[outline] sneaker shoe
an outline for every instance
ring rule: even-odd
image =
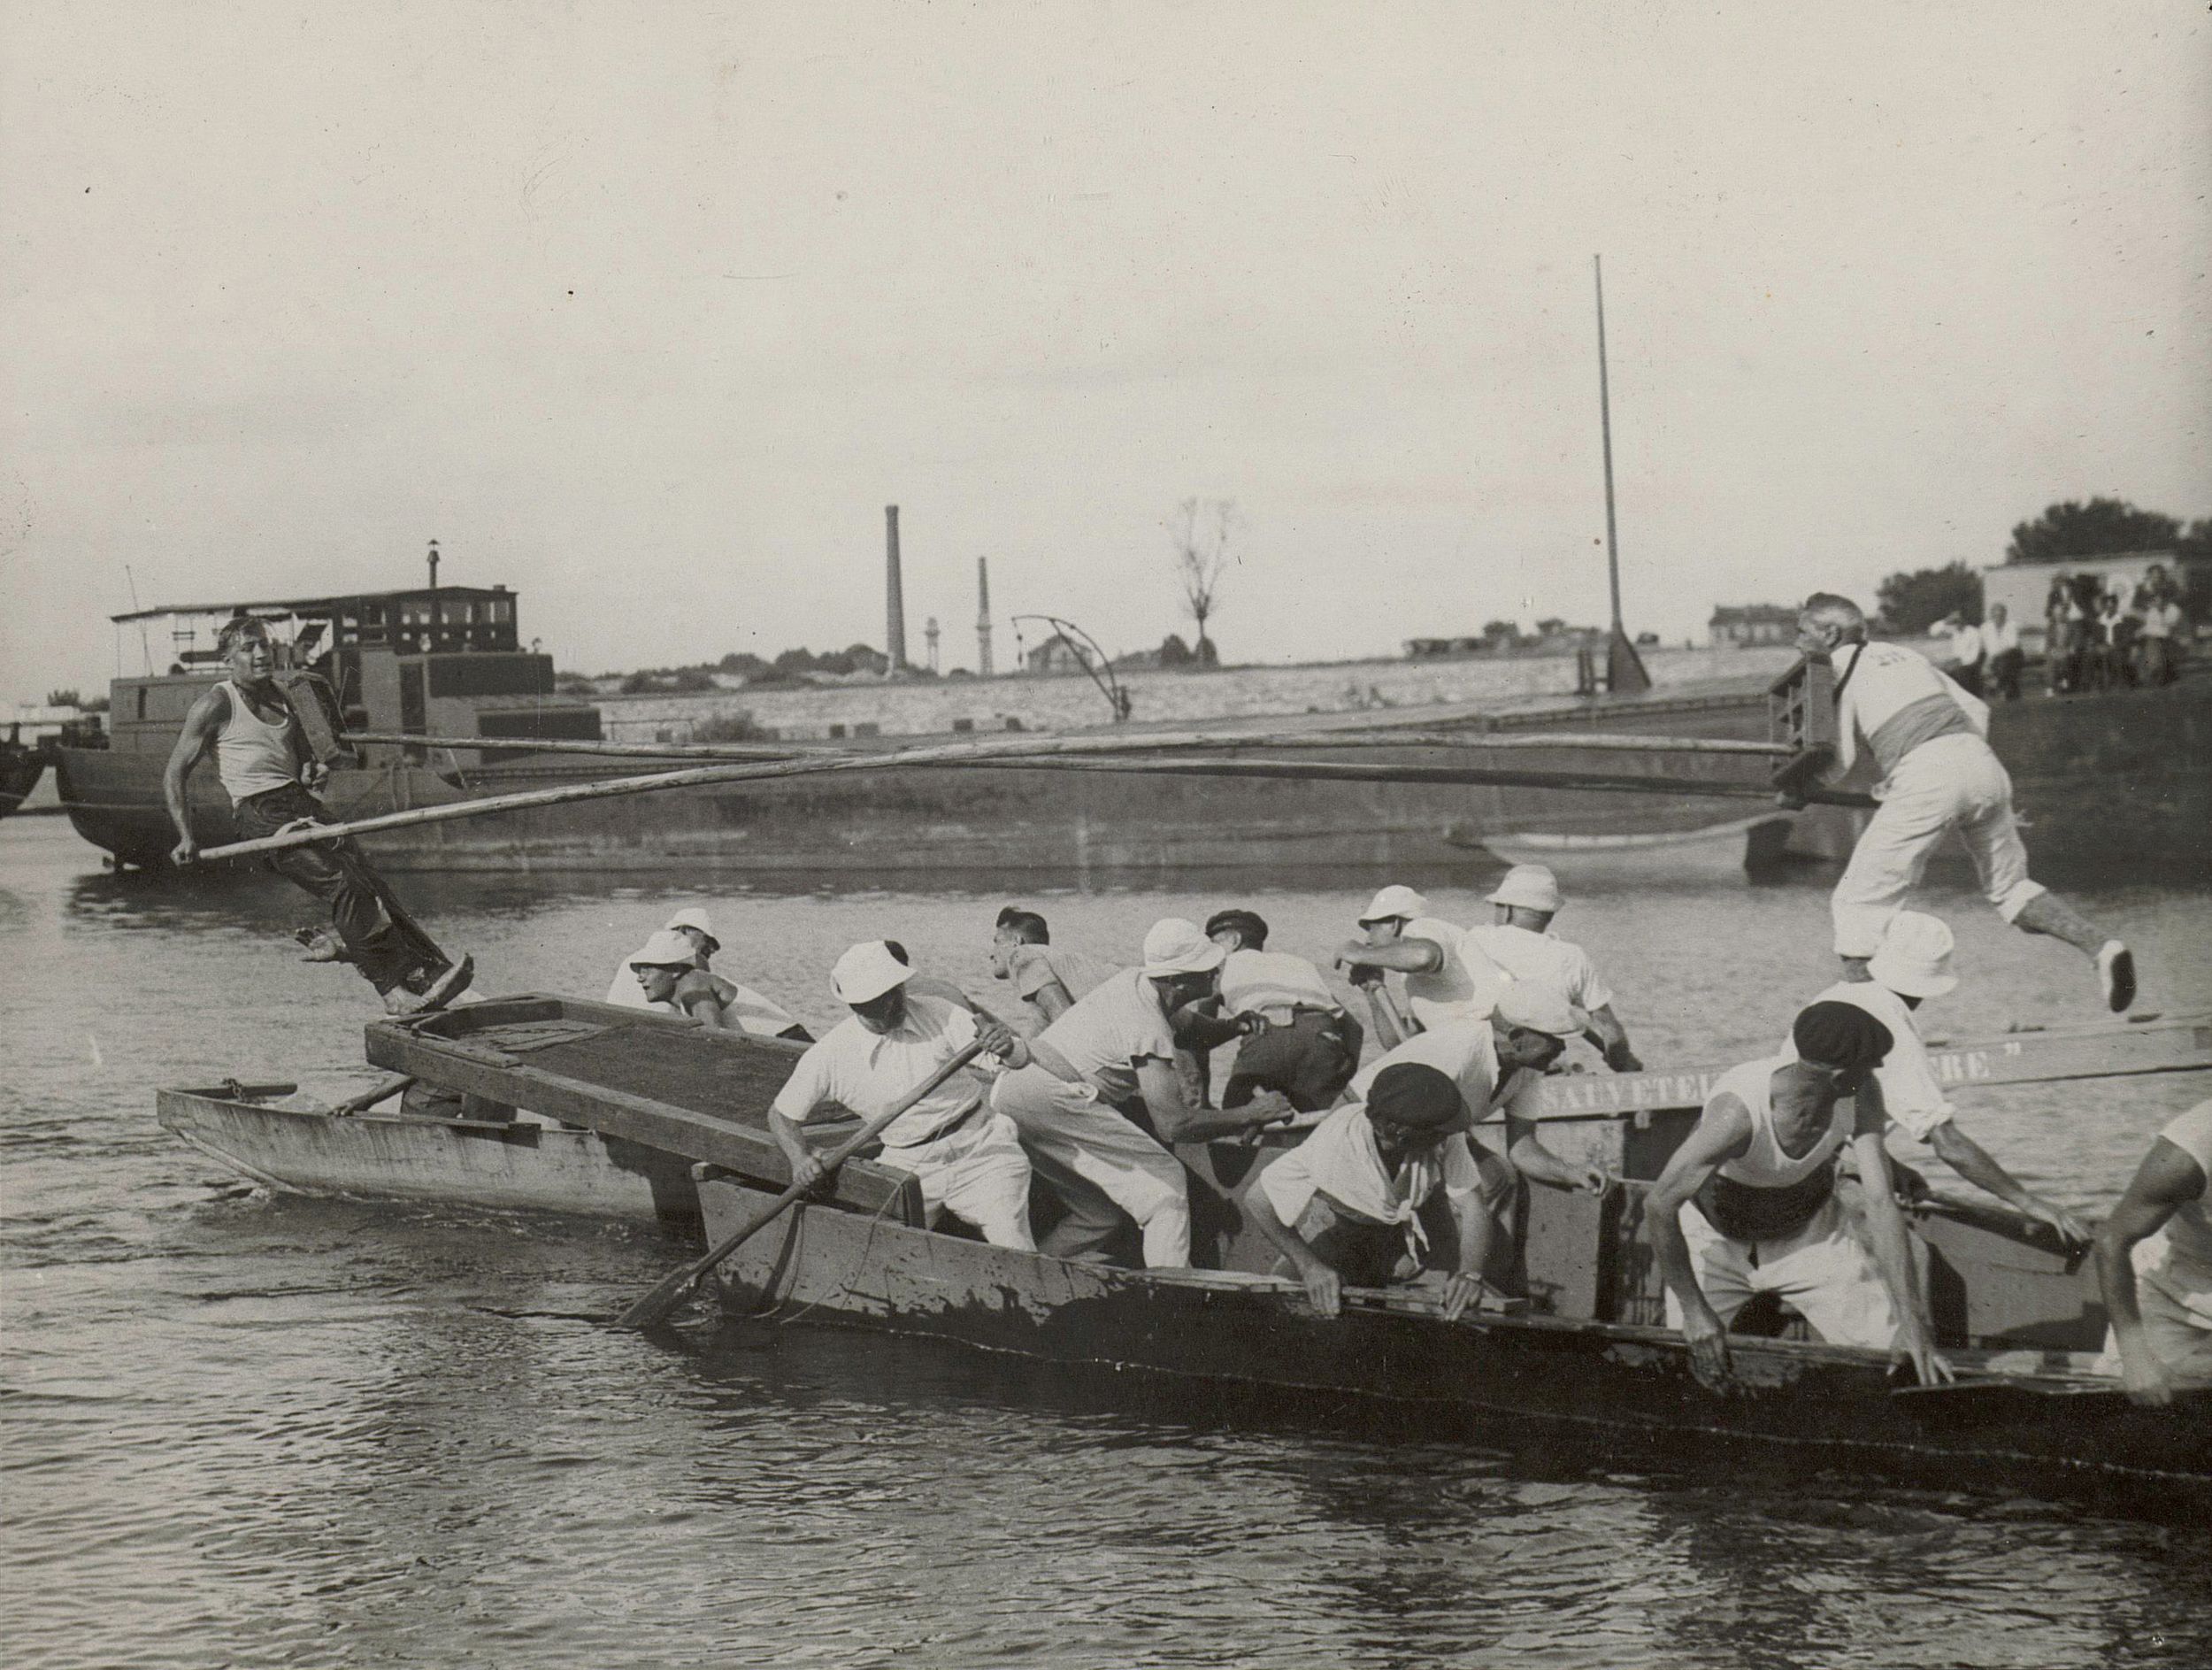
[[[425,1005],[421,997],[406,989],[403,986],[396,986],[383,994],[383,1005],[387,1015],[396,1018],[411,1015],[422,1010]]]
[[[442,1009],[469,988],[473,977],[472,956],[465,955],[434,975],[416,1001],[417,1011]]]
[[[2113,1012],[2124,1012],[2133,1002],[2138,989],[2131,952],[2119,940],[2109,940],[2102,946],[2096,957],[2097,971],[2108,1008]]]

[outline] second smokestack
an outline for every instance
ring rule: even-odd
[[[887,561],[886,580],[887,612],[886,651],[890,673],[907,667],[898,515],[898,506],[892,504],[886,507],[887,539]]]

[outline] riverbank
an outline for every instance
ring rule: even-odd
[[[1107,703],[1096,685],[1081,673],[908,681],[780,689],[598,697],[604,735],[621,742],[691,741],[703,728],[745,719],[783,739],[806,741],[849,736],[1087,728],[1111,722]],[[1132,718],[1139,723],[1369,711],[1469,703],[1500,703],[1574,694],[1577,662],[1570,656],[1530,656],[1237,666],[1206,672],[1129,671],[1118,675],[1132,698]],[[1794,660],[1793,651],[1779,646],[1750,649],[1647,650],[1644,659],[1656,688],[1667,689],[1713,680],[1777,675]]]

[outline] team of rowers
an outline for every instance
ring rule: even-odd
[[[933,1222],[949,1213],[994,1244],[1080,1259],[1119,1257],[1132,1235],[1148,1267],[1191,1262],[1193,1177],[1171,1146],[1285,1133],[1259,1153],[1240,1204],[1323,1314],[1339,1312],[1343,1285],[1436,1284],[1448,1319],[1494,1300],[1495,1275],[1511,1264],[1515,1199],[1529,1185],[1602,1194],[1616,1181],[1546,1146],[1533,1104],[1541,1079],[1579,1038],[1621,1072],[1639,1067],[1610,992],[1586,952],[1549,931],[1564,900],[1548,869],[1519,866],[1489,896],[1494,921],[1466,928],[1440,919],[1411,888],[1383,888],[1330,959],[1365,998],[1378,1052],[1363,1065],[1365,1029],[1316,962],[1269,946],[1269,925],[1248,908],[1154,923],[1135,967],[1054,943],[1042,916],[1013,905],[998,913],[988,960],[1025,1011],[1011,1025],[886,940],[853,944],[834,963],[830,989],[850,1012],[818,1041],[774,1003],[710,967],[718,945],[704,913],[684,911],[616,970],[609,999],[687,1012],[708,1024],[809,1043],[769,1116],[796,1180],[821,1175],[809,1127],[890,1113],[972,1043],[986,1056],[915,1101],[884,1130],[884,1162],[918,1177]],[[1728,1326],[1757,1295],[1773,1294],[1826,1341],[1903,1352],[1924,1383],[1948,1378],[1917,1290],[1885,1135],[1893,1124],[1975,1184],[2080,1247],[2093,1236],[2070,1212],[2029,1189],[1960,1127],[1917,1028],[1918,1006],[1955,989],[1952,934],[1936,917],[1897,912],[1863,967],[1800,1007],[1778,1050],[1729,1071],[1644,1201],[1672,1325],[1685,1334],[1701,1379],[1726,1379]],[[2162,1402],[2175,1386],[2212,1381],[2212,1235],[2203,1193],[2212,1166],[2212,1102],[2171,1124],[2097,1243],[2120,1369],[2132,1395]],[[1209,1103],[1211,1056],[1235,1045],[1217,1101]],[[1847,1147],[1858,1184],[1838,1183]],[[1037,1201],[1050,1226],[1032,1235]]]
[[[1268,924],[1246,909],[1154,925],[1140,967],[1119,967],[1053,944],[1042,917],[1014,907],[1000,913],[992,958],[1037,1023],[1022,1036],[883,940],[851,947],[831,980],[851,1016],[810,1046],[770,1118],[798,1176],[816,1169],[803,1128],[833,1104],[872,1118],[888,1112],[970,1043],[981,1043],[1001,1068],[986,1090],[961,1076],[924,1097],[884,1133],[888,1159],[921,1177],[926,1198],[1004,1246],[1030,1247],[1030,1179],[1045,1182],[1056,1212],[1043,1251],[1096,1257],[1133,1222],[1148,1266],[1190,1259],[1189,1176],[1164,1145],[1295,1127],[1303,1140],[1259,1171],[1244,1204],[1323,1310],[1333,1312],[1344,1277],[1382,1280],[1408,1260],[1440,1274],[1451,1315],[1481,1301],[1512,1195],[1525,1184],[1599,1190],[1608,1180],[1548,1150],[1523,1098],[1579,1035],[1617,1072],[1640,1065],[1589,958],[1548,931],[1562,901],[1548,872],[1523,867],[1491,896],[1496,921],[1468,929],[1439,920],[1409,888],[1382,889],[1333,960],[1367,997],[1379,1058],[1363,1067],[1363,1032],[1312,962],[1268,948]],[[1889,1122],[1924,1140],[1960,1174],[2079,1244],[2085,1226],[2024,1188],[1960,1127],[1929,1066],[1913,1011],[1953,987],[1948,929],[1902,906],[1939,843],[1955,835],[1973,859],[1986,899],[2016,928],[2067,942],[2092,963],[2107,1007],[2125,1012],[2137,989],[2130,948],[2030,876],[2007,773],[1986,743],[1987,707],[1909,647],[1876,642],[1850,599],[1816,592],[1800,612],[1798,650],[1832,669],[1838,742],[1824,773],[1836,779],[1870,759],[1878,804],[1830,899],[1843,979],[1799,1012],[1779,1051],[1728,1074],[1646,1200],[1675,1322],[1709,1378],[1726,1372],[1725,1325],[1759,1291],[1776,1292],[1828,1340],[1905,1351],[1925,1380],[1944,1376],[1912,1281],[1882,1136]],[[2120,1370],[2132,1396],[2163,1402],[2173,1385],[2212,1382],[2212,1101],[2170,1123],[2095,1239]],[[315,792],[326,773],[276,670],[265,627],[242,615],[223,632],[226,677],[194,703],[164,778],[180,865],[197,858],[186,793],[192,771],[211,755],[242,835],[270,835],[330,820]],[[474,969],[429,940],[349,837],[280,850],[265,861],[328,906],[330,927],[301,930],[309,960],[350,963],[396,1014],[439,1007],[463,995]],[[805,1030],[768,999],[711,970],[711,926],[684,912],[617,971],[610,999],[670,1006],[718,1026],[805,1040]],[[1858,1163],[1863,1239],[1835,1193],[1836,1158],[1847,1143]],[[1238,1053],[1217,1101],[1210,1103],[1205,1062],[1232,1039]]]

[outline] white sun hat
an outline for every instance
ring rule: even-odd
[[[1922,912],[1900,911],[1890,918],[1878,947],[1868,965],[1868,974],[1874,982],[1906,997],[1935,997],[1955,989],[1959,981],[1952,970],[1954,935],[1943,920]]]
[[[630,966],[665,966],[690,968],[695,965],[696,952],[691,943],[672,928],[664,928],[654,934],[643,947],[628,959]]]
[[[1209,972],[1220,966],[1226,956],[1225,950],[1204,934],[1197,924],[1184,919],[1170,918],[1158,920],[1146,935],[1143,950],[1145,976],[1160,978]]]
[[[1553,986],[1536,981],[1511,981],[1501,988],[1493,1005],[1492,1015],[1509,1026],[1539,1032],[1564,1040],[1578,1036],[1587,1025],[1587,1016]]]
[[[1357,920],[1363,926],[1376,921],[1394,919],[1412,919],[1426,916],[1429,907],[1425,897],[1411,888],[1402,885],[1390,885],[1380,889]]]
[[[712,927],[709,914],[703,907],[687,906],[673,914],[664,926],[668,930],[692,929],[718,945],[720,942]]]
[[[910,979],[913,971],[894,955],[883,941],[872,941],[852,945],[838,959],[832,971],[831,982],[834,995],[849,1004],[866,1004]]]
[[[1549,867],[1534,863],[1513,866],[1486,900],[1492,904],[1528,909],[1548,913],[1556,913],[1564,904],[1556,878]]]

